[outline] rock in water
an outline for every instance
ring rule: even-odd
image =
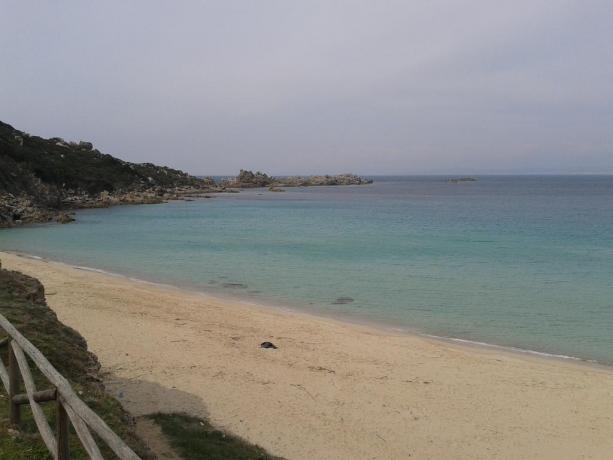
[[[349,297],[339,297],[333,302],[331,303],[334,305],[342,305],[346,304],[351,303],[355,300],[354,299]]]
[[[267,342],[262,342],[260,346],[261,348],[265,348],[268,349],[268,348],[272,349],[276,349],[279,347],[275,346],[272,342],[265,341]]]
[[[226,283],[224,283],[221,285],[225,288],[238,289],[246,289],[248,286],[244,284],[240,283],[237,283],[230,282]]]
[[[75,220],[70,214],[66,213],[62,212],[64,213],[61,213],[57,216],[56,221],[59,223],[64,224],[72,222]]]

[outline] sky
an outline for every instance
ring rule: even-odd
[[[158,163],[205,175],[236,174],[241,167],[276,174],[356,173],[363,174],[434,174],[613,173],[613,0],[517,0],[510,2],[484,0],[342,1],[338,0],[104,1],[57,1],[2,0],[0,17],[0,120],[39,136],[91,141],[102,151],[129,161]]]

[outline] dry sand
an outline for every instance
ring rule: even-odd
[[[608,369],[453,344],[310,316],[275,310],[78,269],[62,264],[29,259],[9,254],[0,254],[4,268],[14,269],[39,278],[46,288],[48,302],[62,321],[81,332],[106,371],[108,387],[135,416],[156,411],[183,411],[207,417],[215,424],[289,459],[562,459],[613,459],[613,372]],[[259,344],[268,339],[279,346],[278,350],[260,349]]]

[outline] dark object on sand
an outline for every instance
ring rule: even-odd
[[[276,346],[271,342],[266,341],[266,342],[261,343],[260,347],[262,348],[266,348],[277,349],[278,347]]]

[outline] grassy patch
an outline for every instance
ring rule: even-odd
[[[163,432],[168,438],[171,445],[183,458],[193,460],[280,460],[280,458],[269,455],[265,450],[258,446],[253,445],[235,436],[230,435],[216,429],[206,421],[182,414],[163,414],[159,413],[148,416],[159,424]]]
[[[118,402],[105,392],[98,375],[99,365],[95,356],[88,351],[86,342],[78,333],[60,322],[54,312],[46,305],[43,286],[36,280],[19,273],[0,269],[0,312],[29,340],[42,352],[56,369],[69,380],[73,388],[87,405],[95,412],[127,443],[142,457],[149,458],[148,451],[134,433],[132,419],[122,408]],[[22,425],[19,432],[13,431],[8,422],[8,397],[0,383],[0,459],[13,459],[44,460],[52,458],[38,434],[29,406],[22,406]],[[74,432],[70,444],[71,458],[78,459],[88,458]],[[52,387],[31,362],[30,367],[38,389],[43,390]],[[53,430],[55,422],[55,404],[51,402],[42,405]],[[99,443],[105,458],[115,458],[103,443]],[[0,349],[0,355],[7,364],[7,348]]]

